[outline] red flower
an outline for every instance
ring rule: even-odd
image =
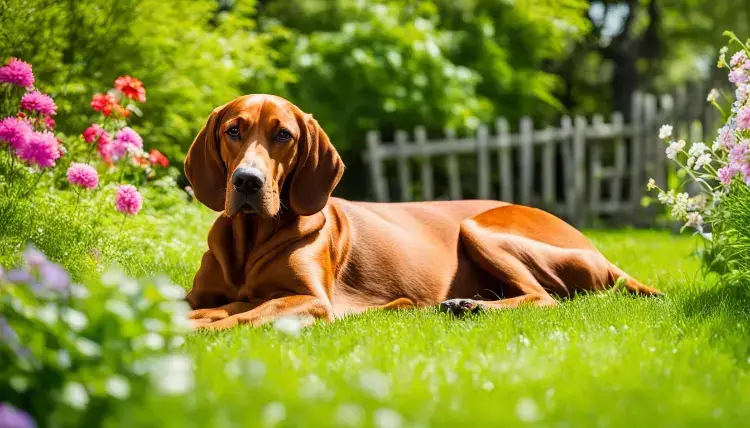
[[[97,93],[93,97],[91,102],[91,106],[95,111],[102,112],[106,116],[110,116],[113,110],[116,106],[119,107],[119,105],[116,98],[110,94]]]
[[[149,153],[149,160],[152,165],[159,165],[165,168],[169,166],[169,161],[167,157],[156,149],[151,149]]]
[[[55,128],[56,124],[55,120],[52,117],[48,116],[44,116],[43,120],[45,128],[50,130]]]
[[[125,96],[128,98],[142,103],[146,101],[146,92],[142,82],[139,79],[125,75],[117,78],[115,82],[115,88]]]

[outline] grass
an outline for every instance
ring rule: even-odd
[[[667,292],[664,299],[647,299],[612,293],[582,296],[551,309],[528,308],[487,313],[459,321],[430,309],[400,312],[375,312],[309,328],[292,337],[270,327],[191,335],[185,347],[196,363],[195,388],[185,397],[147,396],[118,408],[107,426],[214,427],[245,426],[526,426],[743,426],[750,403],[750,289],[721,287],[698,275],[699,262],[692,254],[696,244],[690,237],[673,235],[666,232],[625,230],[588,233],[606,256],[634,276]],[[188,289],[206,246],[205,238],[214,214],[194,205],[176,203],[139,214],[120,229],[120,217],[106,217],[98,231],[88,227],[94,208],[63,203],[33,205],[33,215],[23,214],[5,224],[0,241],[0,265],[13,265],[24,242],[30,240],[81,279],[114,262],[134,276],[164,273]]]
[[[270,328],[241,328],[231,332],[194,334],[186,346],[197,362],[195,390],[184,400],[153,396],[134,409],[124,409],[115,419],[114,425],[205,426],[384,426],[650,426],[744,426],[750,402],[750,313],[750,293],[743,288],[722,289],[698,276],[698,260],[690,256],[696,243],[687,237],[677,237],[664,232],[629,230],[589,234],[609,258],[648,284],[653,284],[669,294],[663,299],[644,299],[613,293],[583,296],[551,309],[530,308],[485,314],[460,321],[432,310],[370,313],[329,324],[317,324],[295,338]]]

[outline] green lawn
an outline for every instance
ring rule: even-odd
[[[644,299],[613,293],[582,296],[551,309],[528,308],[490,313],[459,321],[432,309],[389,313],[371,313],[309,328],[296,337],[269,328],[240,328],[229,332],[193,334],[186,345],[196,362],[195,390],[185,398],[148,397],[146,405],[123,409],[111,424],[130,427],[136,425],[185,427],[260,426],[520,426],[529,424],[560,427],[599,426],[737,426],[750,424],[750,357],[750,293],[744,289],[721,289],[699,276],[694,240],[659,231],[590,232],[590,236],[610,259],[643,281],[668,292],[664,299]],[[175,279],[188,286],[192,272],[185,272],[185,266],[195,266],[198,260],[175,259]],[[192,257],[201,251],[198,247],[183,250]]]

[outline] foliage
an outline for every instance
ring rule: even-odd
[[[727,47],[722,48],[718,63],[719,68],[729,68],[729,81],[736,89],[734,96],[727,96],[729,103],[725,103],[719,91],[713,89],[706,99],[723,113],[725,123],[717,132],[718,136],[710,148],[702,142],[693,142],[688,150],[684,140],[672,140],[672,126],[665,125],[661,128],[659,137],[668,144],[666,155],[678,165],[684,181],[678,181],[676,189],[661,190],[651,178],[647,188],[658,190],[660,201],[671,208],[672,217],[699,231],[709,242],[707,265],[712,269],[728,275],[747,275],[750,264],[750,253],[748,249],[750,238],[747,227],[750,213],[750,192],[747,188],[750,183],[750,49],[731,32],[727,32],[731,42],[740,48],[731,55]],[[699,185],[700,193],[692,197],[680,189],[689,182]],[[704,233],[704,221],[710,229],[712,233]]]
[[[173,354],[182,344],[186,326],[187,305],[184,301],[184,290],[162,278],[138,282],[115,271],[106,272],[99,281],[88,281],[86,285],[70,284],[67,272],[60,266],[48,261],[42,253],[32,248],[25,250],[25,267],[0,274],[0,359],[4,362],[0,370],[0,394],[5,402],[28,411],[41,426],[98,426],[119,400],[141,401],[145,393],[154,393],[153,386],[167,394],[182,394],[191,386],[192,373],[178,372],[177,363],[190,365],[189,358]]]

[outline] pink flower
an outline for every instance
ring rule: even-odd
[[[747,106],[740,109],[737,114],[736,121],[737,129],[742,130],[750,130],[750,106]]]
[[[51,130],[55,128],[56,124],[55,120],[52,117],[48,116],[44,116],[42,120],[43,121],[43,125],[45,129],[49,129]]]
[[[735,68],[744,64],[747,59],[747,58],[746,54],[744,50],[740,50],[733,55],[730,61],[730,67]]]
[[[129,185],[121,185],[117,190],[115,202],[115,206],[118,211],[124,214],[131,215],[136,215],[142,207],[143,199],[141,195],[137,190],[135,186],[127,184]]]
[[[36,91],[32,91],[25,94],[22,98],[20,103],[22,108],[28,111],[35,111],[45,115],[55,115],[57,111],[57,107],[53,100],[49,95]]]
[[[729,73],[729,82],[738,85],[745,84],[750,82],[750,75],[746,71],[741,68],[734,70]]]
[[[111,146],[110,153],[113,158],[118,159],[124,155],[126,151],[130,151],[143,148],[143,141],[140,135],[129,127],[125,127],[116,133],[115,138]]]
[[[70,184],[89,189],[97,188],[99,179],[97,171],[90,165],[81,163],[72,163],[67,172],[67,179]]]
[[[750,164],[743,164],[740,169],[740,170],[743,175],[743,179],[746,185],[750,185]]]
[[[102,143],[102,139],[108,142],[111,142],[111,135],[104,129],[98,124],[93,124],[84,131],[82,135],[85,141],[90,144],[97,143]]]
[[[739,164],[744,163],[748,150],[747,146],[740,144],[736,144],[729,152],[729,158],[732,163]]]
[[[31,65],[16,58],[10,58],[6,66],[0,67],[0,83],[8,83],[23,87],[28,89],[32,89],[34,84],[35,79],[33,74]]]
[[[27,144],[29,138],[33,131],[32,126],[26,121],[22,119],[14,117],[7,117],[0,121],[0,141],[6,141],[14,151],[18,151],[23,146]]]
[[[32,132],[29,137],[27,143],[20,148],[17,153],[19,157],[30,165],[36,165],[42,168],[53,167],[62,154],[59,147],[59,143],[56,137],[50,131],[44,131],[40,132]]]
[[[718,170],[718,175],[720,180],[723,185],[729,185],[734,177],[738,172],[737,166],[732,165],[727,166],[723,167]]]

